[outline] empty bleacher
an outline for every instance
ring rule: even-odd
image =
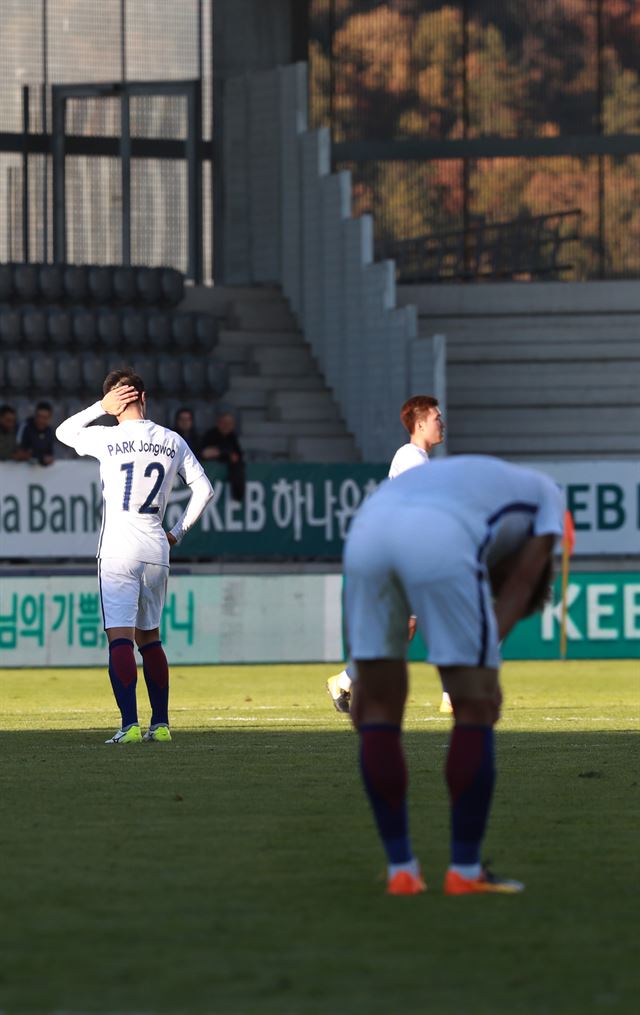
[[[179,309],[185,294],[184,278],[177,270],[164,268],[11,263],[0,265],[0,399],[19,407],[22,418],[40,398],[52,403],[56,422],[98,397],[105,374],[117,366],[130,365],[141,374],[150,393],[150,414],[160,422],[171,424],[176,409],[183,404],[198,408],[201,429],[213,424],[216,404],[228,387],[228,366],[213,353],[217,337],[217,317],[204,311]]]

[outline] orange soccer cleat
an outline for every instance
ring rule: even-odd
[[[426,891],[427,887],[421,875],[415,875],[405,870],[397,872],[388,882],[387,887],[387,894],[398,896],[415,895]]]
[[[523,892],[525,887],[523,883],[515,880],[502,879],[496,876],[484,866],[479,877],[470,879],[464,877],[451,869],[446,872],[443,889],[444,895],[460,895],[486,893],[507,894],[515,894]]]

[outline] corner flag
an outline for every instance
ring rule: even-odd
[[[567,646],[567,633],[566,629],[567,613],[567,593],[569,573],[569,559],[575,548],[575,528],[571,512],[566,510],[564,516],[562,544],[562,597],[560,641],[560,656],[562,660],[566,660]]]

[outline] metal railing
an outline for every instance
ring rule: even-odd
[[[480,223],[467,229],[430,234],[404,240],[381,242],[377,256],[395,259],[397,277],[400,282],[427,282],[447,280],[500,279],[556,279],[574,267],[565,256],[567,244],[580,238],[579,230],[580,209],[518,219],[499,223]]]

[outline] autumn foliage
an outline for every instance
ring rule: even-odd
[[[335,141],[375,140],[389,142],[407,138],[455,139],[488,137],[533,138],[640,134],[640,3],[629,0],[469,0],[468,4],[428,0],[313,0],[310,63],[313,124],[330,126]],[[580,239],[571,245],[572,278],[596,277],[603,267],[607,278],[640,275],[640,155],[580,156],[497,158],[466,160],[361,162],[349,165],[354,175],[354,210],[374,212],[378,235],[390,240],[414,237],[475,222],[493,222],[581,208]]]

